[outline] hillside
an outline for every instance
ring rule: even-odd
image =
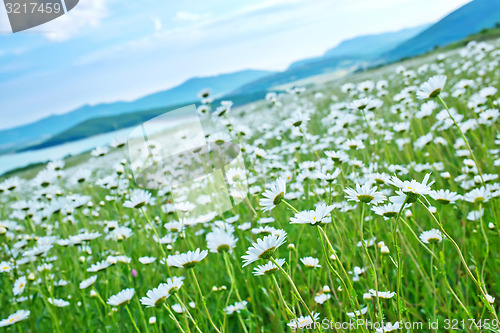
[[[472,34],[478,33],[481,30],[494,27],[500,20],[500,1],[496,0],[475,0],[458,9],[445,17],[416,36],[410,39],[384,54],[384,58],[391,61],[422,54],[431,50],[437,47],[461,40]]]
[[[272,87],[299,80],[308,77],[334,71],[341,69],[356,69],[369,65],[379,57],[379,55],[393,48],[400,43],[416,35],[429,26],[423,25],[417,27],[404,29],[399,31],[359,36],[342,42],[337,46],[326,51],[323,56],[301,60],[293,63],[285,71],[264,77],[244,85],[231,93],[231,95],[235,95],[245,92],[254,92],[268,89]]]
[[[149,120],[166,112],[185,106],[185,104],[178,104],[165,107],[152,109],[138,112],[134,112],[118,115],[94,118],[87,120],[72,127],[39,144],[18,150],[18,152],[41,149],[50,147],[69,142],[75,141],[95,135],[111,132],[117,130],[134,126]],[[265,92],[238,95],[231,99],[234,107],[265,98]],[[217,99],[213,101],[213,105],[218,105],[222,99]]]
[[[67,130],[80,123],[93,118],[116,115],[191,102],[197,100],[197,94],[202,88],[211,87],[215,96],[221,96],[242,85],[273,73],[269,71],[255,70],[246,70],[237,72],[208,77],[193,78],[188,80],[176,87],[146,96],[131,102],[120,102],[92,105],[86,105],[68,113],[60,115],[53,115],[30,124],[10,129],[0,131],[0,151],[41,143],[55,135]]]

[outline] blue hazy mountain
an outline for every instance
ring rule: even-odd
[[[491,28],[500,22],[500,0],[474,0],[451,13],[414,37],[402,43],[393,49],[388,51],[384,56],[387,59],[392,61],[422,54],[429,51],[437,47],[461,40],[472,34],[477,33],[484,29]]]
[[[378,56],[394,48],[400,44],[419,34],[421,32],[431,25],[427,24],[411,28],[403,29],[399,31],[365,35],[360,36],[343,41],[336,46],[328,50],[320,57],[301,60],[293,63],[289,67],[290,70],[316,61],[321,61],[330,58],[344,58],[352,56],[357,57],[363,56],[365,58],[370,58]]]
[[[417,35],[430,25],[424,25],[405,29],[399,31],[359,36],[342,42],[335,47],[328,50],[321,56],[302,60],[292,63],[287,70],[264,77],[242,86],[231,93],[231,95],[236,95],[242,93],[248,93],[265,90],[275,86],[291,82],[315,75],[331,72],[344,68],[348,68],[369,66],[385,52],[395,47],[399,44]]]
[[[208,77],[202,77],[192,78],[173,88],[148,95],[132,102],[118,102],[93,105],[85,105],[77,109],[61,115],[53,115],[32,123],[10,129],[0,130],[0,150],[5,150],[11,148],[19,148],[23,146],[41,142],[84,121],[94,118],[110,116],[180,104],[193,102],[197,100],[197,94],[202,88],[210,87],[215,97],[224,95],[242,85],[273,73],[269,71],[257,70],[244,70],[237,72]]]

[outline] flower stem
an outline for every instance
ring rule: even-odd
[[[138,333],[142,333],[141,332],[137,326],[137,325],[132,315],[128,306],[129,305],[125,305],[126,310],[132,322],[135,329]]]
[[[290,276],[276,261],[273,257],[270,257],[270,259],[278,268],[287,279],[290,283],[294,292],[298,298],[300,302],[304,307],[305,308],[314,324],[315,329],[319,332],[321,332],[321,330],[317,324],[316,325],[316,321],[314,318],[313,314],[301,296],[295,284]]]
[[[167,310],[168,311],[170,316],[175,322],[178,327],[182,333],[186,333],[185,332],[182,327],[178,320],[177,320],[175,316],[171,310],[170,307],[165,304],[164,305],[164,306]]]
[[[447,233],[442,224],[438,221],[434,215],[423,202],[419,198],[419,201],[422,205],[432,217],[438,226],[440,230],[446,237],[450,241],[457,251],[460,259],[465,268],[467,273],[473,281],[478,288],[482,295],[484,299],[484,303],[486,304],[490,311],[497,321],[499,321],[498,317],[495,310],[488,301],[486,293],[484,289],[481,285],[481,282],[476,279],[473,274],[470,270],[468,265],[464,257],[460,248],[454,239]]]
[[[281,202],[282,202],[294,211],[295,213],[299,213],[299,212],[296,208],[286,201],[287,200],[282,199]]]
[[[210,323],[215,330],[216,332],[221,333],[220,331],[215,325],[211,317],[206,304],[205,298],[202,292],[197,279],[196,274],[195,274],[193,269],[190,269],[192,277],[195,282],[196,286],[201,298],[204,309],[208,317]]]

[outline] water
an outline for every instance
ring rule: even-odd
[[[131,134],[136,127],[132,127],[90,137],[76,141],[66,143],[52,147],[36,150],[10,154],[0,155],[0,176],[8,171],[23,167],[36,163],[43,163],[63,158],[72,155],[76,155],[93,149],[99,146],[108,146],[114,139],[126,138]],[[169,123],[165,122],[156,123],[153,121],[148,123],[148,134],[153,134],[165,129],[176,126],[180,124],[193,121],[193,118],[184,117],[183,119],[169,119]]]

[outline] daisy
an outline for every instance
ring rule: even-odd
[[[27,281],[26,276],[20,276],[15,282],[13,288],[13,294],[16,296],[21,294],[24,290],[26,286]]]
[[[475,189],[464,195],[464,200],[468,202],[475,203],[482,203],[486,202],[491,198],[491,194],[489,190],[488,190],[484,187],[482,187],[478,189]]]
[[[313,317],[312,319],[310,315],[306,316],[301,316],[297,319],[292,319],[287,325],[291,328],[295,330],[297,329],[301,329],[305,327],[309,326],[316,322],[319,318],[320,314],[318,313],[312,312]]]
[[[331,298],[331,295],[326,293],[323,293],[314,297],[315,302],[319,304],[323,304],[326,301]]]
[[[341,172],[341,169],[337,168],[332,172],[331,173],[327,172],[319,172],[318,174],[318,178],[321,179],[322,179],[329,183],[333,182],[338,176]]]
[[[443,89],[448,77],[444,75],[435,75],[430,78],[420,86],[420,88],[417,92],[417,99],[424,99],[433,98],[439,95]]]
[[[171,278],[167,278],[167,282],[162,284],[161,285],[165,287],[170,295],[172,295],[178,291],[183,284],[184,277],[182,276],[180,277],[174,276]]]
[[[244,261],[244,267],[260,259],[268,259],[274,254],[275,250],[285,242],[286,237],[286,233],[284,231],[279,235],[270,235],[266,236],[262,239],[258,239],[256,243],[253,243],[251,247],[247,250],[246,255],[241,257]]]
[[[349,158],[349,157],[345,152],[341,151],[326,151],[324,152],[327,157],[328,157],[334,162],[342,161],[343,162],[348,160]]]
[[[6,319],[1,320],[0,323],[0,327],[3,327],[8,326],[28,318],[31,311],[27,310],[18,310],[18,311],[13,314],[12,314]]]
[[[160,284],[157,288],[153,288],[152,290],[147,291],[146,296],[141,298],[140,301],[143,305],[149,308],[150,307],[157,307],[161,306],[170,295],[168,292],[168,288],[167,288],[166,284]]]
[[[240,311],[246,309],[246,307],[248,303],[247,301],[243,301],[239,302],[237,302],[233,305],[230,305],[225,308],[224,311],[227,315],[230,315],[234,313],[235,312],[240,313]]]
[[[139,262],[140,262],[145,265],[148,264],[154,263],[153,262],[157,259],[154,257],[150,257],[144,256],[146,257],[142,257],[138,258]]]
[[[376,291],[372,289],[370,289],[369,292],[371,296],[376,297],[387,299],[393,298],[395,296],[395,292],[384,292]]]
[[[308,256],[310,257],[304,257],[300,259],[303,264],[307,267],[312,268],[318,268],[322,266],[319,263],[319,259],[312,257]]]
[[[131,298],[133,297],[135,293],[135,289],[133,288],[129,288],[121,291],[118,294],[111,296],[106,303],[112,306],[118,306],[123,305],[130,302]]]
[[[0,273],[5,273],[10,272],[10,271],[13,267],[14,266],[5,261],[1,262],[0,263]]]
[[[353,312],[351,312],[347,313],[347,316],[351,318],[353,318],[366,314],[368,310],[368,307],[364,307],[366,308],[361,308],[360,310],[356,310]]]
[[[495,300],[495,297],[492,296],[488,294],[486,294],[486,299],[490,304],[494,304]]]
[[[108,267],[112,265],[112,263],[107,261],[108,260],[104,260],[100,262],[95,263],[97,264],[92,264],[90,268],[87,269],[87,272],[95,272],[106,269]]]
[[[440,230],[436,229],[430,229],[432,230],[422,232],[420,236],[419,237],[422,242],[427,244],[432,243],[439,243],[443,240],[443,236]]]
[[[231,232],[227,232],[221,229],[214,230],[216,231],[208,233],[206,237],[207,243],[207,248],[213,253],[220,253],[226,251],[232,254],[233,249],[236,245],[238,238],[235,238]]]
[[[315,225],[326,221],[326,219],[332,210],[333,210],[334,206],[328,206],[322,203],[317,206],[315,210],[305,211],[300,212],[295,214],[295,216],[290,219],[292,224],[308,224]]]
[[[65,307],[70,305],[70,303],[64,300],[60,299],[54,299],[49,297],[48,299],[47,299],[49,303],[57,307]]]
[[[193,267],[207,256],[208,252],[206,249],[202,251],[198,248],[194,251],[189,251],[185,253],[174,255],[169,255],[167,259],[167,265],[176,267],[181,268],[191,268]]]
[[[400,210],[403,204],[399,204],[389,203],[388,204],[381,206],[374,206],[372,207],[372,211],[376,213],[378,215],[383,216],[385,220],[386,219],[396,216]]]
[[[89,278],[86,279],[81,282],[80,281],[79,288],[81,289],[85,289],[91,286],[96,282],[97,276],[98,275],[94,275]]]
[[[130,200],[124,202],[122,206],[129,208],[138,208],[142,207],[147,204],[148,204],[151,198],[151,193],[141,189],[134,189],[130,195]]]
[[[386,196],[379,192],[377,192],[377,187],[371,187],[371,184],[367,183],[363,185],[356,184],[356,189],[350,188],[345,189],[344,191],[347,195],[348,202],[349,201],[363,202],[369,204],[376,204],[384,202],[386,200]]]
[[[281,202],[284,197],[286,193],[286,182],[284,178],[280,177],[272,184],[271,183],[270,189],[266,190],[262,195],[266,198],[261,198],[259,202],[260,206],[263,206],[262,211],[269,211],[273,209]]]
[[[457,192],[452,192],[448,189],[444,190],[440,189],[442,190],[432,191],[429,193],[430,197],[437,201],[438,203],[445,204],[455,203],[455,201],[462,199],[462,196],[456,193]]]
[[[427,173],[421,183],[420,183],[415,180],[407,181],[408,180],[403,181],[396,177],[397,176],[392,176],[390,182],[393,185],[400,188],[401,192],[399,197],[404,199],[408,203],[412,203],[416,201],[420,195],[430,194],[431,190],[430,186],[435,182],[433,181],[428,184],[427,183],[429,180],[431,173]],[[392,198],[392,202],[396,203],[400,202],[394,197],[390,197]]]
[[[254,268],[254,273],[253,271],[254,276],[267,275],[273,274],[279,270],[279,267],[275,265],[272,261],[270,261],[266,264],[262,265],[260,265]],[[283,266],[284,262],[285,264],[285,259],[275,259],[279,266]]]

